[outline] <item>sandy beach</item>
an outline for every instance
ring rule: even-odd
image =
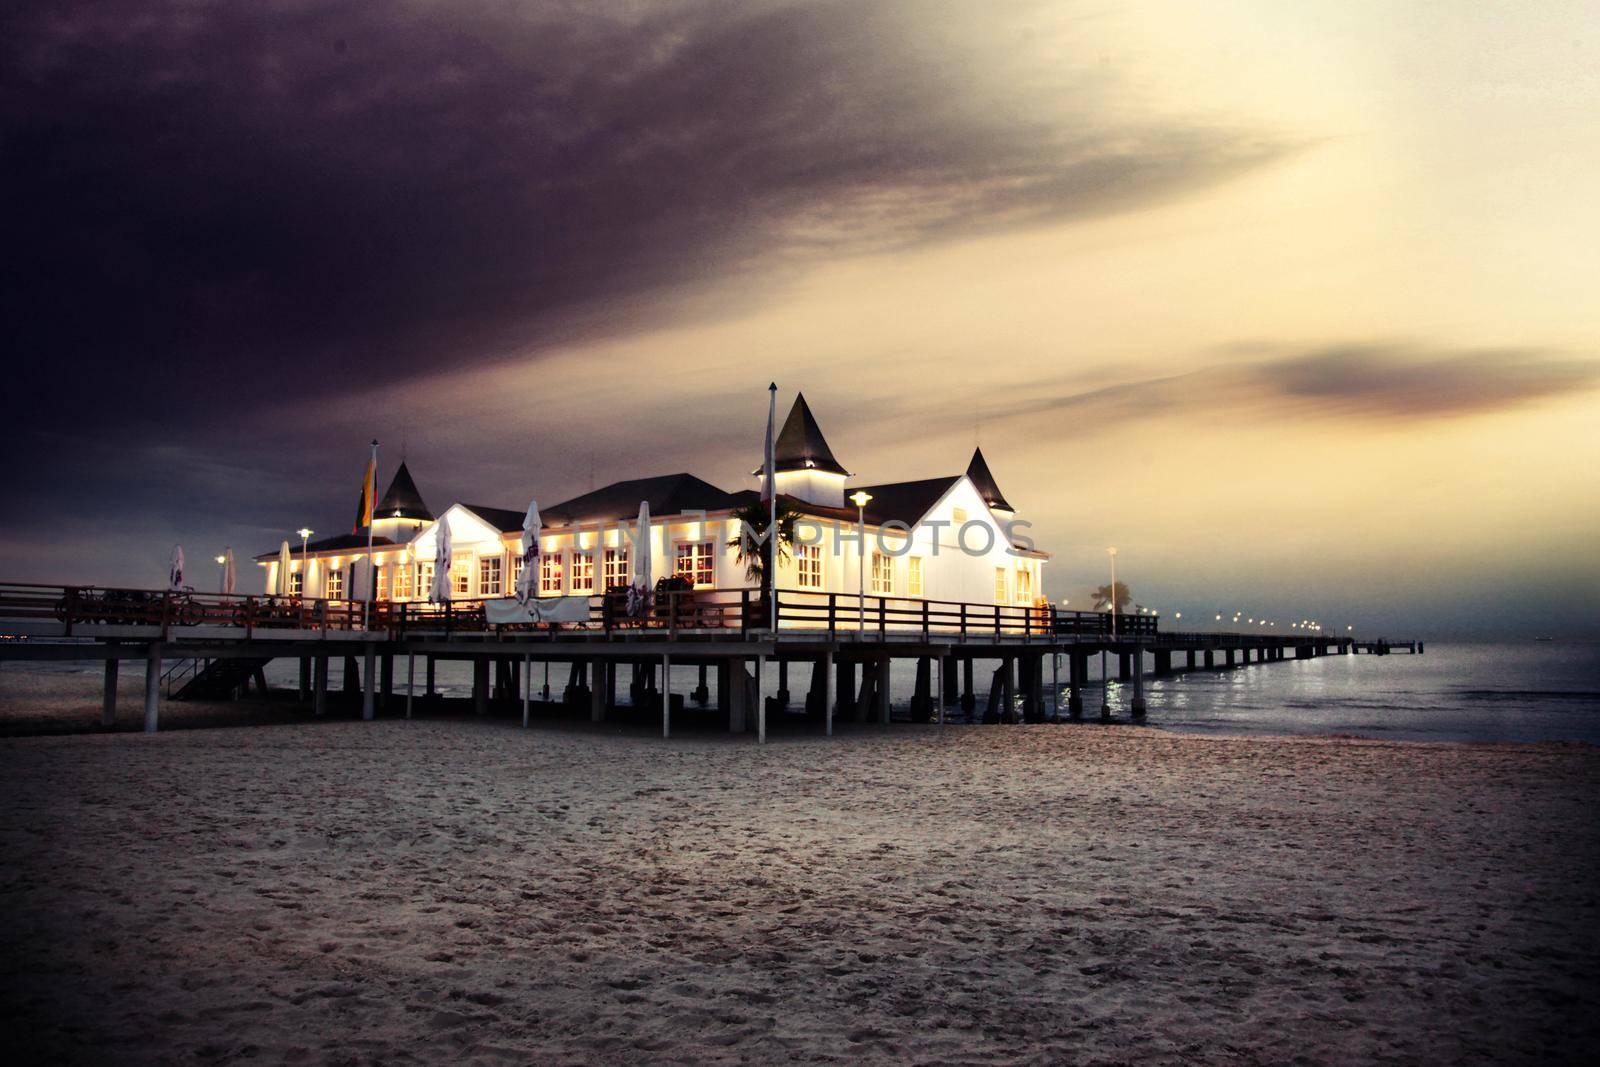
[[[0,936],[7,1034],[28,1062],[608,1063],[1519,1062],[1578,1060],[1600,1039],[1600,829],[1594,816],[1600,751],[1590,747],[1200,739],[1123,726],[920,727],[756,745],[710,736],[674,739],[546,726],[524,731],[505,719],[318,723],[0,739]]]

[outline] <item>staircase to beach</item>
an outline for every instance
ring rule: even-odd
[[[214,659],[188,659],[177,661],[163,675],[163,682],[170,698],[177,700],[233,700],[254,677],[265,692],[263,671],[273,657],[230,657]]]

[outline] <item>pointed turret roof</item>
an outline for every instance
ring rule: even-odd
[[[435,518],[422,499],[404,461],[402,462],[375,512],[375,519],[400,518],[431,521]]]
[[[973,481],[979,493],[991,508],[1014,512],[1015,510],[1005,499],[986,463],[980,448],[976,448],[965,474]]]
[[[845,475],[850,474],[835,458],[802,394],[798,395],[775,441],[776,471],[820,470]],[[759,467],[755,474],[765,473]]]

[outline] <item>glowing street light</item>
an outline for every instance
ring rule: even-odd
[[[858,586],[859,590],[858,609],[858,628],[863,634],[865,630],[864,612],[865,598],[865,563],[866,541],[864,509],[873,497],[863,490],[857,490],[849,499],[857,506],[861,540],[858,549]]]
[[[1107,548],[1110,565],[1111,583],[1110,587],[1111,615],[1111,637],[1115,640],[1117,633],[1117,608],[1115,558],[1118,550],[1113,546]]]
[[[307,597],[309,588],[308,553],[307,549],[309,537],[313,535],[314,531],[303,526],[295,532],[302,538],[301,598]]]

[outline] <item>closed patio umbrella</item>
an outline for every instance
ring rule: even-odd
[[[638,532],[635,549],[634,580],[631,586],[628,601],[628,615],[640,618],[649,612],[651,597],[651,585],[650,581],[652,569],[651,546],[651,520],[648,501],[641,501],[638,519]]]
[[[169,589],[176,591],[182,588],[184,581],[185,560],[181,545],[175,544],[172,553],[169,571]]]
[[[222,591],[223,595],[231,595],[235,592],[236,576],[235,561],[231,546],[225,548],[223,571]]]
[[[537,587],[539,555],[539,539],[542,528],[542,522],[536,499],[530,501],[522,526],[523,532],[521,539],[522,569],[517,581],[516,594],[519,600],[526,601],[532,597]]]
[[[452,551],[452,541],[449,523],[447,519],[438,523],[436,530],[436,550],[434,572],[430,589],[430,600],[436,603],[444,603],[450,599],[450,582],[449,575]]]
[[[289,595],[291,588],[290,576],[291,560],[290,548],[288,543],[285,539],[281,544],[278,560],[277,580],[275,592],[280,596],[285,596]]]

